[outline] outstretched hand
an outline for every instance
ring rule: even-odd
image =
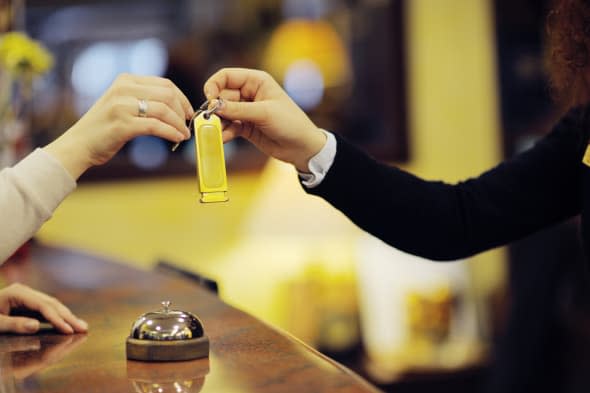
[[[185,121],[191,118],[194,111],[186,96],[168,79],[152,76],[140,76],[124,74],[119,76],[104,94],[79,121],[44,149],[57,158],[76,180],[89,167],[107,163],[129,140],[141,135],[154,135],[176,143],[191,137]]]
[[[224,143],[239,136],[246,138],[263,152],[280,160],[293,164],[300,172],[309,172],[308,163],[309,159],[319,152],[326,142],[326,136],[292,100],[280,86],[268,73],[257,70],[238,68],[224,68],[210,77],[204,85],[204,93],[209,101],[222,97],[222,104],[215,112],[228,122],[223,132]]]

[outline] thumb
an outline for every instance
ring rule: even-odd
[[[12,317],[4,315],[0,315],[0,332],[7,332],[23,334],[31,334],[36,333],[39,329],[39,321],[35,319],[23,317]]]
[[[267,110],[265,102],[245,102],[222,100],[219,106],[215,113],[228,120],[234,121],[238,120],[244,122],[250,122],[255,124],[259,124],[267,120]]]

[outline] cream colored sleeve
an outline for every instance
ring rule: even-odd
[[[0,171],[0,263],[4,262],[19,247],[34,235],[44,222],[50,218],[54,211],[64,198],[76,188],[76,182],[55,158],[39,148],[14,166]]]

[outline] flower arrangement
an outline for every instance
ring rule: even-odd
[[[13,32],[0,35],[0,66],[14,77],[21,78],[30,78],[44,74],[49,71],[53,64],[53,58],[49,51],[36,41],[29,38],[26,34],[19,32]]]
[[[18,150],[27,150],[18,145],[25,138],[26,130],[27,105],[32,97],[33,82],[37,78],[47,73],[53,66],[53,57],[49,51],[39,43],[20,32],[10,32],[0,35],[0,168],[12,164],[23,152]]]

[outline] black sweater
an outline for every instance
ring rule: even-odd
[[[398,249],[433,260],[450,260],[462,258],[511,242],[588,210],[590,212],[590,183],[590,168],[581,162],[588,143],[585,109],[578,108],[567,113],[553,128],[551,132],[530,149],[478,176],[452,185],[436,181],[426,181],[399,169],[378,162],[337,135],[337,153],[333,165],[320,185],[306,191],[324,198],[360,227]],[[584,236],[585,245],[589,244],[588,236]]]

